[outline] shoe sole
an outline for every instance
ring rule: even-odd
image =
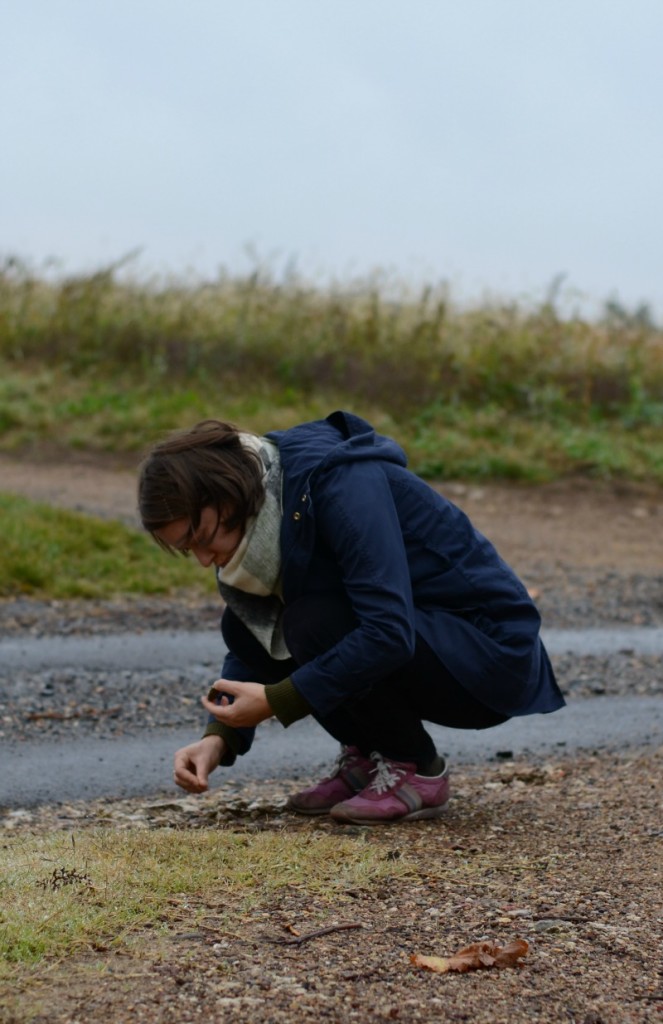
[[[437,818],[442,816],[448,811],[448,801],[444,804],[429,808],[424,808],[396,818],[369,818],[332,816],[334,820],[342,824],[375,825],[394,825],[404,822],[427,819]]]
[[[286,803],[285,809],[292,812],[308,816],[313,816],[329,814],[333,805],[323,808],[305,808]]]

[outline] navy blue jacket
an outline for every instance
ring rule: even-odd
[[[491,709],[512,716],[555,711],[564,704],[539,635],[540,616],[522,583],[462,511],[406,468],[405,452],[392,440],[377,434],[366,421],[350,413],[337,412],[325,419],[267,435],[279,445],[283,477],[283,520],[281,538],[283,595],[286,606],[306,594],[338,592],[349,597],[359,625],[330,650],[292,672],[292,683],[315,711],[324,716],[349,697],[360,693],[413,657],[416,631],[423,637],[460,684]],[[224,678],[251,680],[253,674],[231,653],[223,667]]]

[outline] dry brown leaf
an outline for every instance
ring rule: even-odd
[[[411,962],[416,966],[438,973],[456,972],[460,973],[483,968],[495,967],[500,968],[512,966],[521,966],[519,959],[527,954],[530,945],[524,940],[513,940],[505,946],[501,946],[497,943],[486,941],[472,944],[462,949],[451,957],[428,957],[413,953],[410,957]]]
[[[495,944],[495,965],[499,967],[521,966],[520,959],[526,955],[529,949],[529,945],[527,941],[523,940],[513,940],[503,947]]]

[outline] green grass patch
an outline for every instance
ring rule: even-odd
[[[407,416],[398,416],[395,410],[367,403],[356,409],[380,431],[394,437],[405,447],[412,470],[429,479],[507,479],[536,483],[579,473],[603,479],[628,479],[663,484],[663,432],[653,413],[638,419],[594,415],[583,417],[560,412],[516,414],[494,401],[477,408],[470,403],[434,401]],[[265,388],[245,394],[220,393],[214,380],[202,381],[194,388],[172,384],[155,389],[147,383],[121,379],[108,381],[72,377],[60,370],[46,370],[32,375],[10,366],[0,378],[0,449],[13,453],[54,441],[65,450],[123,454],[135,462],[140,451],[170,430],[188,426],[206,417],[224,418],[258,434],[324,416],[336,408],[354,408],[350,396],[335,392],[321,392],[314,397],[293,391],[269,393]]]
[[[207,908],[211,905],[227,916],[260,907],[282,888],[296,886],[303,892],[324,898],[373,883],[378,879],[406,873],[404,866],[384,859],[384,850],[360,837],[280,832],[239,833],[221,830],[115,830],[90,829],[77,836],[73,849],[71,836],[61,832],[5,838],[0,851],[0,964],[3,960],[5,977],[12,972],[12,966],[70,955],[82,949],[124,946],[134,932],[151,925],[167,929],[180,901]]]
[[[166,557],[148,536],[115,521],[106,521],[0,493],[0,519],[2,523],[3,543],[0,549],[0,597],[29,596],[37,598],[108,598],[121,594],[166,595],[185,590],[212,592],[215,585],[211,573],[204,573],[194,561]]]
[[[185,385],[177,381],[164,381],[157,384],[151,379],[135,379],[123,372],[111,377],[75,377],[61,367],[44,367],[25,370],[0,361],[0,450],[17,453],[46,443],[68,450],[136,455],[145,449],[152,441],[173,429],[190,425],[203,418],[222,418],[257,431],[282,428],[304,420],[323,416],[343,404],[341,395],[321,394],[314,399],[289,391],[269,392],[257,382],[252,391],[235,394],[212,376]]]
[[[488,406],[480,410],[458,407],[446,410],[440,407],[432,408],[414,424],[412,434],[405,439],[411,467],[423,477],[440,480],[449,479],[486,480],[505,479],[533,484],[579,475],[604,480],[630,480],[663,484],[663,433],[657,427],[642,424],[636,429],[627,430],[618,422],[603,420],[578,423],[561,416],[541,421],[535,418],[514,416],[497,406]]]

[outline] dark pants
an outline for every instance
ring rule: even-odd
[[[353,697],[326,716],[314,715],[324,729],[343,744],[357,746],[366,757],[376,750],[390,759],[416,762],[419,769],[425,768],[436,755],[433,740],[423,727],[422,720],[453,728],[466,729],[485,729],[506,721],[507,717],[492,710],[478,701],[451,676],[427,643],[417,633],[414,657],[404,665],[375,683],[368,691]],[[229,649],[255,672],[256,681],[268,685],[286,678],[296,669],[332,647],[357,625],[352,608],[335,596],[309,595],[287,607],[284,616],[284,635],[292,658],[283,662],[272,659],[234,613],[227,607],[222,619],[222,632]]]

